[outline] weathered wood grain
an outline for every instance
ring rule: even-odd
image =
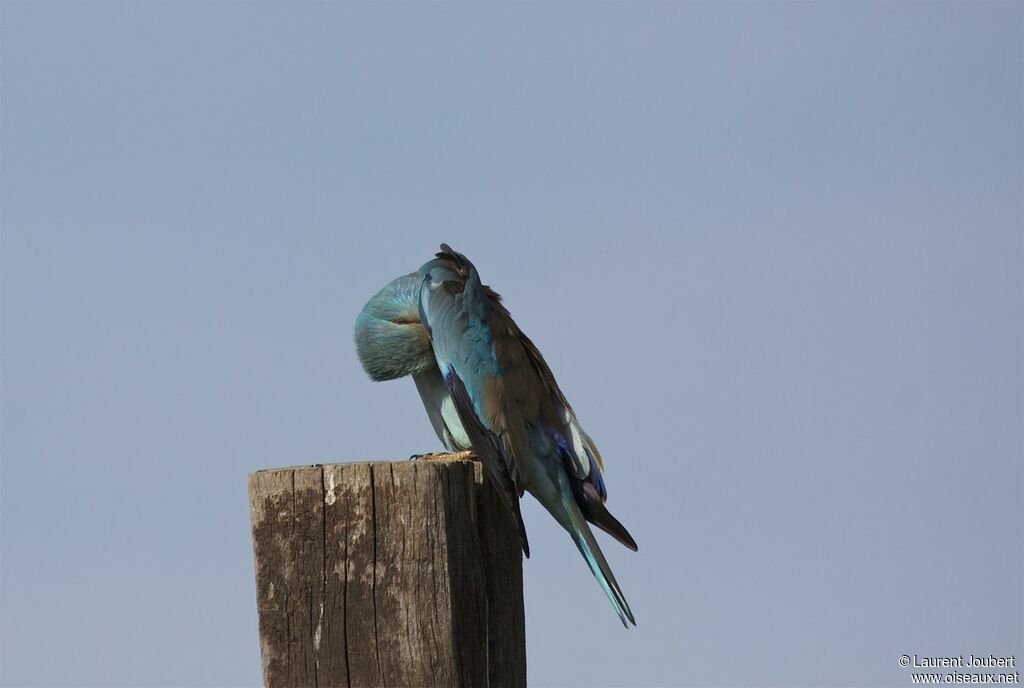
[[[468,461],[407,461],[294,467],[251,473],[249,487],[263,674],[266,686],[525,686],[525,646],[521,552],[515,526],[498,495],[485,480],[481,465]]]

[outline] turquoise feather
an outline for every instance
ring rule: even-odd
[[[497,294],[482,284],[473,264],[444,244],[440,253],[416,272],[393,280],[368,302],[356,320],[356,349],[364,369],[376,381],[412,375],[436,433],[448,450],[473,449],[508,506],[520,532],[524,553],[530,554],[518,502],[524,491],[530,492],[568,532],[625,626],[636,620],[588,524],[597,525],[634,551],[637,543],[604,506],[607,493],[596,446],[582,428],[535,345],[517,327]]]

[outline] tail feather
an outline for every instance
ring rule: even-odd
[[[573,482],[574,490],[574,496],[584,518],[603,530],[632,551],[638,551],[638,547],[635,541],[624,526],[609,512],[592,483],[581,481]]]
[[[590,470],[584,479],[575,476],[571,455],[567,450],[563,450],[562,455],[575,501],[585,519],[603,530],[631,550],[637,551],[637,544],[624,526],[605,508],[606,491],[600,469],[600,457],[591,439],[584,435],[589,446],[586,450]]]
[[[628,628],[630,623],[636,625],[634,616],[593,534],[571,495],[563,504],[569,518],[569,532],[602,589],[608,597],[624,626]]]

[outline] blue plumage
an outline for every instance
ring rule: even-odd
[[[624,624],[635,623],[634,617],[587,523],[595,524],[635,551],[637,543],[603,505],[607,497],[600,454],[590,437],[584,432],[537,348],[517,327],[497,294],[482,284],[473,264],[443,244],[441,252],[416,272],[394,280],[369,301],[355,322],[358,358],[374,380],[413,376],[436,433],[449,450],[473,449],[506,502],[519,528],[524,553],[530,554],[518,500],[528,490],[569,533]]]

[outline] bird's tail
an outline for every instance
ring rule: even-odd
[[[630,623],[636,625],[633,614],[589,526],[571,494],[563,498],[562,502],[567,522],[565,526],[601,587],[611,602],[624,626],[628,628]]]

